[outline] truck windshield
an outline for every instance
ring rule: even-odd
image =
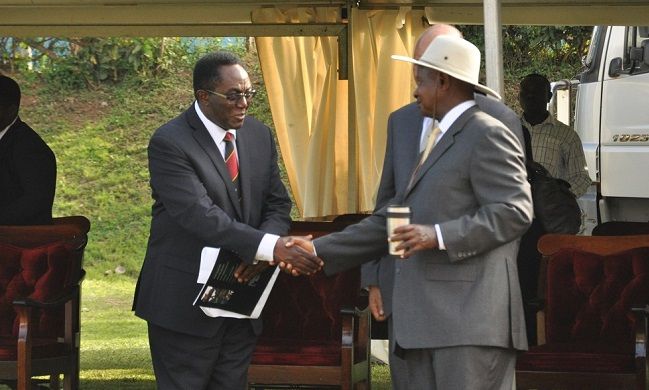
[[[583,62],[583,64],[586,68],[590,69],[593,64],[596,55],[598,51],[598,47],[601,43],[600,40],[600,36],[603,30],[604,30],[603,26],[595,26],[591,37],[590,46],[587,54]]]

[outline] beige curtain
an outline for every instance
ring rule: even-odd
[[[416,38],[423,29],[423,12],[403,8],[397,11],[364,11],[353,9],[351,16],[353,29],[350,33],[353,57],[353,71],[350,75],[350,83],[338,79],[338,50],[336,37],[307,37],[257,38],[256,43],[280,148],[287,171],[291,188],[302,218],[313,218],[372,210],[384,155],[387,118],[390,112],[411,100],[413,86],[410,66],[390,60],[392,54],[410,55]],[[287,9],[263,8],[252,13],[253,22],[293,23],[324,22],[337,22],[338,12],[326,9],[308,8]],[[355,151],[357,172],[349,172],[348,149],[348,95],[354,96],[356,147]],[[356,210],[348,209],[349,174],[356,176],[357,189]],[[353,94],[348,94],[349,84],[354,86]]]
[[[352,13],[351,31],[353,60],[353,72],[357,137],[357,149],[359,176],[359,210],[372,210],[375,203],[375,196],[379,183],[385,151],[387,122],[389,114],[396,109],[413,100],[412,93],[414,85],[410,64],[393,60],[389,57],[394,54],[411,55],[417,38],[424,29],[423,11],[413,11],[408,7],[404,7],[399,10],[362,10],[354,9]]]
[[[292,192],[302,217],[307,218],[346,213],[348,185],[347,156],[348,143],[347,128],[347,82],[337,80],[338,57],[336,37],[283,37],[279,38],[257,38],[256,43],[280,148],[287,171]],[[300,8],[296,9],[262,8],[253,13],[253,22],[293,23],[324,22],[337,22],[337,12],[327,9]]]

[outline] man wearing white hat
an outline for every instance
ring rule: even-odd
[[[416,165],[419,151],[425,148],[427,134],[432,118],[423,116],[416,102],[412,102],[391,113],[388,122],[386,149],[380,182],[376,198],[376,211],[386,205],[396,194],[398,190],[406,187],[412,170]],[[361,285],[369,291],[368,303],[375,321],[387,321],[389,345],[393,344],[392,327],[392,295],[394,280],[395,256],[385,256],[384,258],[364,264],[361,269]],[[524,141],[520,118],[516,113],[499,100],[491,96],[475,93],[474,98],[478,107],[486,113],[503,122],[517,137],[522,145]],[[434,38],[444,35],[462,37],[462,33],[454,26],[445,24],[434,24],[426,29],[417,40],[413,52],[413,58],[419,59]],[[411,390],[408,381],[409,376],[404,361],[393,353],[389,353],[389,364],[392,390]],[[372,352],[374,356],[383,351],[374,344],[376,340],[372,343]]]
[[[392,311],[395,352],[405,359],[409,375],[409,386],[413,389],[464,390],[510,390],[514,379],[516,351],[528,348],[516,264],[519,239],[532,221],[532,206],[522,147],[516,136],[499,121],[482,112],[474,102],[474,90],[497,96],[495,92],[479,84],[480,52],[475,46],[459,37],[439,36],[433,40],[420,59],[393,57],[416,65],[415,78],[417,86],[414,94],[422,114],[439,121],[439,129],[434,129],[406,188],[401,190],[391,202],[409,206],[412,212],[411,224],[386,232],[386,207],[340,233],[333,233],[310,242],[293,237],[293,242],[316,253],[325,262],[324,269],[327,274],[336,273],[387,254],[386,239],[400,242],[397,248],[406,250],[401,259],[396,261]]]

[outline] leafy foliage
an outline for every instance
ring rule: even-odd
[[[525,70],[538,69],[553,73],[567,65],[575,65],[579,66],[582,56],[586,54],[592,27],[575,26],[504,26],[502,31],[503,39],[503,61],[505,72],[512,71],[519,69]],[[484,35],[482,26],[460,26],[465,38],[474,43],[478,46],[484,48]]]
[[[145,80],[155,77],[171,69],[173,63],[177,61],[181,63],[184,58],[182,47],[178,39],[162,38],[82,38],[67,41],[66,54],[44,69],[44,74],[48,82],[61,87],[79,88],[85,85],[95,88],[101,83],[110,82],[114,83],[122,81],[126,76],[135,77]]]
[[[171,74],[177,70],[190,68],[198,57],[208,50],[224,46],[222,38],[207,38],[200,40],[162,37],[156,38],[126,38],[122,37],[100,38],[95,37],[73,38],[48,38],[27,39],[13,38],[0,38],[0,67],[12,71],[28,71],[33,70],[42,75],[53,90],[90,88],[95,90],[102,83],[118,83],[128,79],[144,82],[167,74]]]
[[[590,40],[592,27],[576,26],[504,26],[502,32],[503,38],[503,61],[505,88],[505,101],[516,110],[519,110],[517,95],[518,91],[518,84],[525,75],[532,73],[544,74],[549,80],[573,79],[581,68],[581,58],[586,54]],[[484,51],[484,30],[482,26],[475,26],[459,26],[465,37]]]

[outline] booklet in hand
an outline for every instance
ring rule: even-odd
[[[230,251],[207,247],[203,249],[201,260],[201,271],[203,277],[199,276],[198,282],[201,283],[205,273],[211,272],[202,285],[193,305],[199,305],[207,315],[214,317],[258,318],[268,297],[279,271],[279,267],[269,267],[246,283],[239,283],[233,273],[242,261]]]

